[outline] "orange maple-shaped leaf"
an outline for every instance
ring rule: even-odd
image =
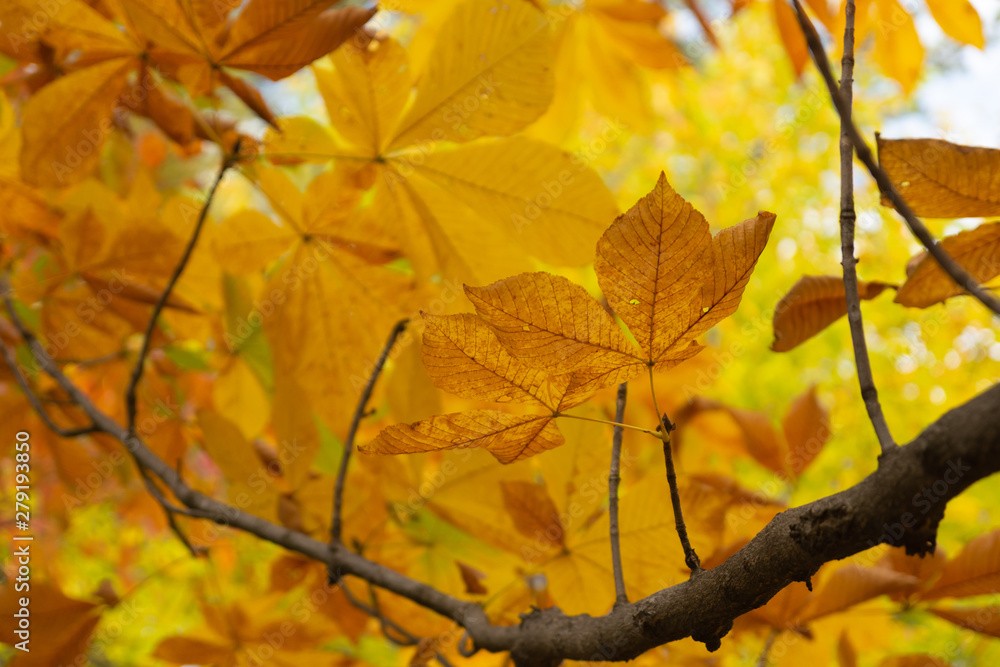
[[[485,448],[502,463],[511,463],[563,444],[564,440],[550,415],[529,415],[519,416],[491,410],[477,410],[468,412],[434,416],[429,419],[411,424],[396,424],[385,429],[372,441],[359,447],[360,451],[372,454],[398,454],[473,447]]]
[[[1000,222],[984,223],[976,228],[942,239],[941,247],[964,267],[977,282],[984,283],[1000,275]],[[924,253],[912,259],[913,265],[906,281],[900,288],[894,302],[907,306],[925,308],[964,292],[929,254]]]
[[[689,349],[695,338],[735,311],[758,258],[763,250],[775,220],[775,214],[761,212],[756,217],[722,231],[713,240],[706,219],[673,190],[662,172],[654,190],[616,220],[598,242],[595,269],[600,285],[610,304],[638,341],[646,364],[667,368],[693,355]]]
[[[775,338],[770,349],[779,352],[789,351],[818,333],[847,313],[846,292],[842,278],[838,276],[803,276],[776,305],[773,323]],[[888,283],[858,281],[859,295],[862,300],[871,300],[893,285]]]
[[[944,566],[941,576],[931,588],[921,595],[921,599],[936,599],[948,597],[965,597],[991,594],[1000,592],[1000,531],[993,531],[972,539],[959,554]]]
[[[887,140],[879,137],[877,141],[880,164],[890,176],[894,185],[918,216],[950,218],[1000,215],[1000,149],[964,146],[937,139],[915,139]]]

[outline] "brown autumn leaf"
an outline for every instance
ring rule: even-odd
[[[1000,149],[964,146],[937,139],[912,139],[890,140],[877,137],[878,153],[880,164],[890,176],[896,188],[917,215],[936,218],[974,217],[1000,215]],[[883,205],[890,205],[884,198]]]
[[[1000,637],[1000,606],[991,606],[975,608],[932,608],[927,610],[939,617],[963,628],[994,637]]]
[[[788,448],[788,458],[794,475],[799,476],[818,455],[831,435],[829,413],[819,402],[816,395],[816,386],[814,385],[797,397],[790,406],[783,421],[783,430]]]
[[[920,599],[931,600],[949,597],[957,598],[1000,593],[1000,529],[979,536],[971,540],[957,556],[946,563],[938,580],[930,589],[920,595]]]
[[[1000,275],[1000,222],[983,223],[975,229],[964,231],[941,240],[941,247],[966,269],[977,282],[984,283]],[[907,306],[925,308],[964,292],[928,253],[922,253],[911,260],[913,268],[908,264],[908,278],[899,289],[894,302]]]
[[[485,448],[502,463],[511,463],[561,445],[564,441],[555,424],[551,415],[530,415],[518,416],[492,410],[476,410],[468,412],[440,415],[412,424],[397,424],[386,428],[372,441],[359,447],[359,451],[370,454],[398,454],[473,447]]]
[[[26,183],[38,186],[65,186],[80,181],[88,175],[100,158],[100,149],[110,129],[114,102],[125,89],[128,75],[135,65],[134,58],[119,57],[70,74],[49,84],[31,98],[24,108],[24,117],[30,120],[23,125],[24,142],[21,154],[21,174]]]
[[[435,386],[463,398],[486,400],[502,403],[513,402],[527,403],[557,411],[561,396],[554,394],[549,376],[518,361],[506,352],[489,326],[473,314],[464,313],[450,316],[422,315],[426,325],[423,340],[423,361],[428,374]]]
[[[545,486],[527,481],[510,480],[500,482],[504,506],[514,522],[515,528],[523,535],[536,542],[540,540],[553,548],[565,546],[565,532],[556,506]]]
[[[466,593],[476,595],[484,595],[488,593],[488,589],[484,586],[482,582],[487,576],[486,574],[461,561],[455,561],[458,567],[464,584]]]
[[[920,583],[916,577],[880,567],[865,567],[852,562],[837,569],[826,578],[797,616],[798,622],[804,624],[815,619],[845,610],[853,606],[881,595],[909,589]]]
[[[608,384],[618,384],[634,377],[643,369],[639,351],[627,338],[601,304],[581,287],[560,276],[542,272],[517,275],[483,287],[466,287],[465,291],[481,318],[491,327],[506,350],[525,364],[551,372],[564,373],[576,371],[609,374]]]
[[[818,333],[847,313],[846,294],[842,278],[838,276],[802,276],[782,298],[776,306],[773,324],[775,339],[771,347],[772,351],[783,352],[791,350]],[[859,295],[862,300],[871,300],[888,288],[895,287],[891,283],[858,281]]]
[[[614,222],[598,242],[595,268],[601,288],[615,312],[624,321],[642,349],[644,362],[665,369],[693,355],[689,349],[696,337],[736,311],[755,265],[767,241],[775,219],[774,213],[761,212],[754,218],[723,230],[713,238],[704,217],[673,190],[662,172],[654,189]]]

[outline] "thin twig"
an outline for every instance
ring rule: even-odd
[[[368,581],[368,586],[371,604],[367,604],[356,597],[342,581],[339,588],[351,604],[361,611],[378,620],[383,634],[389,642],[402,646],[411,646],[416,645],[420,642],[420,638],[383,615],[377,599],[373,585]],[[436,652],[435,657],[443,667],[452,667],[451,663],[440,652]],[[389,632],[390,628],[399,637],[392,637]]]
[[[81,436],[96,432],[100,430],[93,422],[88,426],[83,427],[67,428],[58,426],[44,408],[42,401],[31,387],[17,363],[15,357],[8,348],[6,344],[0,343],[0,352],[19,386],[32,407],[46,425],[59,436],[68,438]],[[23,336],[22,324],[14,309],[14,305],[9,295],[9,285],[5,277],[0,276],[0,291],[7,310],[16,328],[22,331]]]
[[[618,494],[620,480],[620,459],[624,429],[620,426],[615,426],[613,430],[612,450],[609,477],[609,516],[612,563],[616,594],[615,605],[628,604],[628,599],[625,587],[621,557],[619,533]],[[623,421],[627,395],[627,382],[619,385],[617,396],[615,421],[620,423]]]
[[[846,17],[840,93],[848,111],[848,116],[841,119],[840,142],[841,192],[840,227],[841,231],[842,263],[848,315],[861,394],[883,454],[895,447],[879,401],[868,354],[861,312],[854,243],[856,216],[853,183],[853,148],[849,134],[853,96],[854,46],[854,27],[855,5],[854,0],[847,0],[845,12]]]
[[[701,571],[700,560],[690,542],[683,517],[674,463],[672,459],[671,438],[671,433],[676,427],[669,419],[665,413],[661,413],[656,400],[652,366],[648,366],[648,372],[654,408],[660,420],[659,435],[663,443],[663,448],[667,478],[677,534],[685,555],[685,562],[690,569],[693,575]]]
[[[757,667],[767,667],[770,652],[774,642],[778,634],[778,629],[772,629],[769,634],[764,645],[762,652],[758,660]]]
[[[857,155],[875,181],[880,191],[903,218],[910,230],[942,268],[959,286],[974,296],[995,314],[1000,315],[1000,299],[984,288],[942,247],[893,186],[891,178],[877,163],[872,152],[851,119],[850,109],[841,95],[833,76],[830,64],[814,26],[806,14],[799,0],[792,0],[800,24],[814,61],[825,82],[842,121],[846,123],[846,128]]]
[[[169,298],[173,289],[181,276],[195,248],[212,202],[225,173],[239,160],[240,141],[238,138],[231,153],[226,155],[201,209],[193,231],[182,255],[167,283],[154,306],[145,330],[142,346],[132,370],[126,392],[127,430],[134,435],[136,415],[136,390],[143,374],[146,356],[148,355],[157,321]]]
[[[377,380],[396,340],[408,323],[408,319],[403,319],[396,323],[390,333],[367,382],[360,395],[344,444],[343,454],[335,483],[332,516],[330,532],[330,546],[341,543],[343,494],[349,462],[353,451],[356,434]],[[329,571],[329,584],[333,585],[337,581],[335,572]]]

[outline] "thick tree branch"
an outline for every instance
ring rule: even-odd
[[[856,215],[854,201],[853,176],[853,146],[849,133],[851,120],[854,61],[854,27],[855,5],[854,0],[847,0],[840,93],[849,114],[841,117],[840,144],[841,194],[840,227],[841,231],[842,263],[848,315],[856,365],[862,398],[879,442],[882,454],[896,446],[889,431],[878,396],[869,359],[862,319],[854,246]]]
[[[893,186],[891,178],[877,163],[870,149],[851,119],[850,109],[840,93],[833,77],[830,65],[818,34],[804,10],[799,0],[792,0],[799,21],[814,61],[826,84],[838,113],[844,122],[857,155],[875,181],[881,193],[887,198],[902,217],[913,234],[955,283],[974,296],[995,314],[1000,315],[1000,299],[980,285],[958,262],[946,252]]]
[[[240,142],[238,138],[232,152],[224,157],[222,164],[202,206],[193,231],[182,255],[152,310],[143,338],[143,343],[130,376],[125,394],[126,398],[127,427],[130,432],[134,432],[136,416],[136,391],[144,370],[146,356],[148,355],[157,321],[168,301],[173,289],[187,265],[196,245],[215,194],[225,174],[239,160]]]
[[[609,528],[612,560],[612,565],[616,594],[615,605],[628,604],[628,599],[624,579],[621,557],[619,533],[618,495],[620,479],[620,459],[624,429],[620,426],[614,426],[613,431],[612,450],[609,474]],[[618,386],[615,422],[623,423],[627,396],[627,383],[622,383]]]

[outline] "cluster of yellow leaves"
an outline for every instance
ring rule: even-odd
[[[42,86],[24,107],[21,171],[26,182],[42,186],[64,186],[84,179],[97,163],[112,124],[116,103],[151,118],[171,138],[185,145],[200,136],[215,138],[226,128],[212,128],[175,95],[165,80],[171,78],[195,98],[210,92],[219,84],[227,87],[265,120],[275,121],[259,93],[249,83],[229,73],[229,69],[251,71],[278,81],[334,49],[370,19],[375,10],[352,7],[332,9],[333,0],[296,0],[292,2],[252,0],[230,21],[230,12],[241,4],[233,1],[198,0],[188,3],[124,0],[95,8],[81,0],[63,0],[40,8],[36,3],[19,0],[2,4],[0,22],[13,28],[4,42],[3,53],[21,62],[34,87]]]
[[[662,173],[653,191],[615,220],[598,242],[595,272],[609,305],[627,326],[631,340],[599,301],[565,278],[547,273],[525,273],[482,287],[465,287],[478,314],[430,318],[424,340],[424,358],[430,378],[438,387],[466,398],[504,402],[527,402],[545,410],[545,414],[516,415],[494,411],[479,411],[438,416],[419,423],[391,426],[360,450],[371,453],[392,454],[470,447],[483,447],[508,464],[564,443],[553,420],[603,387],[629,381],[645,369],[666,370],[701,351],[696,338],[735,311],[773,226],[775,214],[763,212],[712,237],[706,219],[671,188]]]

